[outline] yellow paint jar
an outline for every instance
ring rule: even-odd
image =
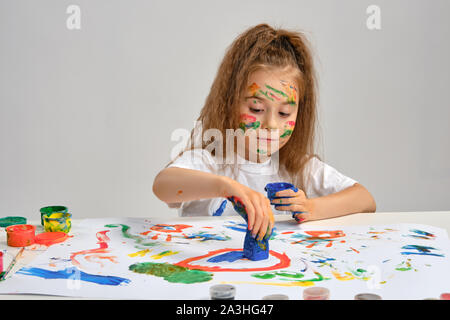
[[[71,229],[71,213],[65,212],[53,212],[55,213],[50,213],[46,214],[43,216],[44,228],[46,232],[62,232],[69,233]]]

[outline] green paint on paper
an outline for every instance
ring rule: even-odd
[[[154,246],[158,244],[157,242],[153,242],[145,243],[144,242],[146,239],[142,237],[135,235],[130,234],[129,231],[130,227],[126,225],[122,224],[116,225],[118,224],[108,224],[104,227],[111,228],[121,227],[122,235],[126,238],[135,240],[138,245],[143,246]]]
[[[395,270],[400,271],[408,271],[413,270],[413,268],[410,262],[412,260],[408,259],[407,261],[404,261],[398,265],[395,269]],[[417,271],[416,269],[415,271]]]
[[[253,277],[261,279],[272,279],[276,277],[280,277],[282,278],[278,280],[286,280],[290,281],[293,279],[300,279],[304,277],[305,276],[301,273],[291,272],[279,272],[275,271],[277,272],[262,273],[256,274],[252,274]],[[310,281],[314,281],[312,280],[307,280]]]
[[[187,268],[166,263],[158,263],[146,262],[144,263],[139,263],[129,266],[129,270],[137,273],[154,275],[155,276],[164,278],[166,281],[174,283],[181,283],[190,284],[194,283],[210,281],[212,278],[212,274],[201,270],[191,270]]]

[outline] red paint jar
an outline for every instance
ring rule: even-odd
[[[21,225],[13,225],[6,228],[7,236],[7,245],[14,247],[24,247],[35,243],[35,231],[36,227],[32,225],[24,224]]]

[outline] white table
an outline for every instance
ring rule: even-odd
[[[423,224],[441,228],[446,230],[450,236],[450,211],[435,211],[433,212],[391,212],[369,213],[364,213],[354,214],[336,218],[323,220],[306,222],[305,226],[317,227],[363,225],[370,225],[391,224],[402,223]],[[0,300],[29,299],[36,299],[40,300],[45,299],[82,299],[80,298],[38,295],[0,295]],[[231,220],[232,217],[228,216],[226,217],[180,217],[176,219],[183,223],[194,220],[217,219],[224,219]],[[276,216],[276,223],[282,223],[293,219],[289,216]],[[32,221],[28,223],[39,226],[36,233],[43,231],[39,221]],[[1,232],[0,237],[0,242],[6,243],[6,237],[5,232]],[[76,224],[78,220],[74,219],[71,223]],[[240,221],[240,217],[236,215],[235,219]],[[27,259],[33,259],[32,255],[31,257],[23,257]]]

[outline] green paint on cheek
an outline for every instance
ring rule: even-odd
[[[166,263],[158,263],[146,262],[144,263],[140,263],[134,264],[129,266],[129,270],[137,273],[154,275],[155,276],[164,278],[166,281],[174,283],[181,283],[190,284],[194,283],[210,281],[212,278],[212,274],[204,271],[198,270],[191,270],[187,268]]]
[[[284,138],[291,135],[293,131],[291,130],[285,130],[284,133],[279,137]]]

